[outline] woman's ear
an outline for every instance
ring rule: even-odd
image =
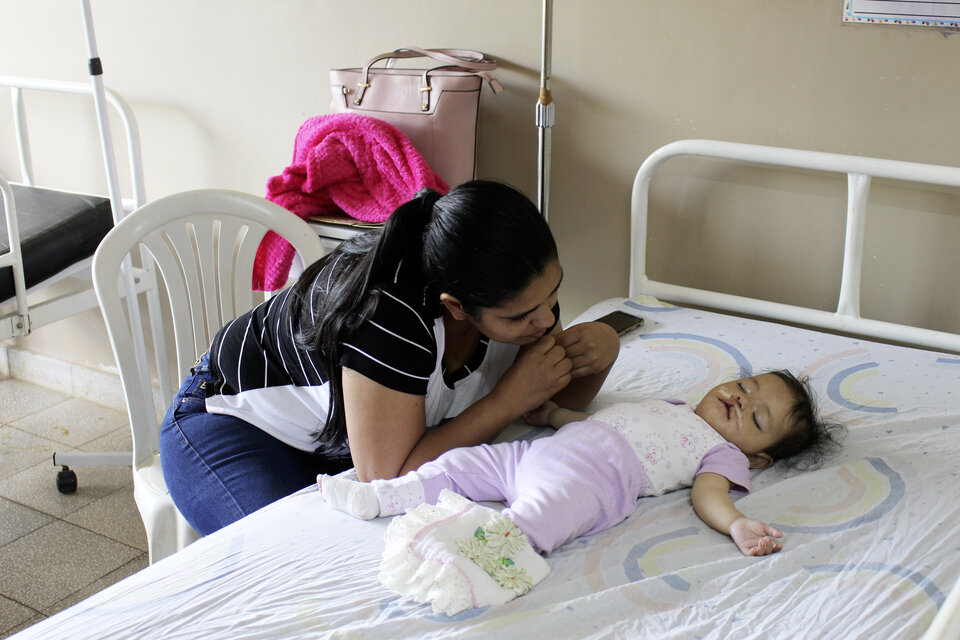
[[[443,304],[452,317],[458,321],[466,319],[468,317],[463,308],[462,304],[458,299],[447,293],[440,293],[440,299]]]
[[[771,466],[774,461],[770,455],[763,453],[756,453],[754,454],[747,454],[749,465],[751,469],[765,469]]]

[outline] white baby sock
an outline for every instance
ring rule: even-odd
[[[420,479],[416,472],[411,471],[404,476],[389,480],[374,480],[372,483],[379,501],[379,511],[381,517],[390,516],[405,513],[407,509],[422,505],[425,501],[424,489]]]
[[[377,480],[367,483],[340,476],[318,475],[317,480],[323,499],[333,507],[364,520],[395,515],[402,513],[425,502],[423,485],[415,472],[411,471],[403,477],[387,480]]]
[[[323,498],[328,503],[333,507],[361,519],[367,520],[377,517],[380,513],[380,506],[376,490],[372,484],[360,482],[346,477],[338,477],[321,474],[316,479]]]

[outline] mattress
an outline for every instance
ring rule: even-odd
[[[688,489],[641,500],[635,514],[612,529],[568,543],[547,557],[552,572],[527,594],[502,606],[467,610],[451,618],[389,592],[377,579],[387,519],[360,521],[330,509],[310,486],[206,538],[15,636],[19,640],[38,638],[385,638],[637,638],[918,638],[930,624],[960,572],[960,509],[954,496],[960,464],[960,356],[901,347],[669,305],[648,297],[604,300],[578,319],[592,319],[618,307],[644,316],[646,325],[622,337],[621,355],[592,408],[630,399],[673,396],[695,403],[706,390],[723,380],[785,367],[809,377],[823,414],[849,428],[842,451],[815,471],[794,472],[779,465],[754,473],[752,493],[737,500],[738,508],[785,531],[783,552],[760,558],[743,556],[728,538],[704,525],[692,511]],[[547,429],[513,425],[504,438],[534,438],[550,434]]]
[[[25,283],[28,289],[93,255],[100,241],[113,226],[110,200],[103,197],[11,184],[16,204]],[[6,300],[15,296],[12,269],[0,269],[0,300]],[[5,253],[9,248],[3,203],[0,199],[0,253]]]

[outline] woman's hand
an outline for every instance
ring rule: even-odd
[[[564,349],[567,357],[571,360],[572,365],[571,374],[572,378],[580,378],[606,370],[616,359],[619,352],[620,342],[615,330],[606,324],[597,322],[587,322],[571,326],[564,330],[551,334]]]
[[[523,414],[523,418],[526,424],[533,426],[546,426],[550,425],[550,416],[553,411],[558,408],[557,404],[549,400],[538,407],[528,411]]]
[[[499,381],[492,393],[506,406],[511,407],[515,417],[538,407],[559,391],[568,385],[572,378],[570,373],[572,366],[564,348],[557,343],[553,335],[545,335],[536,342],[521,349],[515,361]]]
[[[491,441],[508,425],[526,411],[536,408],[569,383],[571,364],[564,351],[551,336],[545,336],[521,351],[515,361],[490,393],[438,428],[427,431],[425,427],[425,398],[392,390],[348,368],[343,368],[344,409],[351,454],[359,479],[364,482],[379,478],[392,478],[418,468],[422,464],[453,448],[480,444]]]
[[[601,325],[599,329],[579,325],[560,335],[575,353],[581,369],[581,377],[574,381],[572,373],[574,362],[555,334],[550,334],[521,349],[515,361],[488,395],[439,428],[426,432],[424,398],[391,390],[347,368],[343,369],[344,408],[351,453],[359,478],[363,481],[400,475],[452,448],[490,442],[511,422],[526,412],[535,409],[554,397],[568,397],[562,406],[581,409],[593,398],[615,357],[620,342],[614,332],[615,352],[610,356],[610,345]],[[591,374],[586,372],[600,366],[604,360],[610,360],[606,366]]]
[[[602,323],[590,322],[575,325],[565,330],[557,329],[551,334],[563,348],[571,364],[570,383],[551,398],[561,406],[576,411],[584,411],[598,392],[618,355],[620,343],[619,337],[611,327]]]

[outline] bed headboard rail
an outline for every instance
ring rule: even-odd
[[[960,352],[960,335],[865,318],[860,316],[860,294],[865,212],[872,177],[960,188],[960,168],[811,151],[707,140],[680,140],[657,149],[643,162],[636,175],[632,191],[630,296],[646,294],[678,303],[713,308],[887,340],[910,343],[926,347]],[[649,186],[654,173],[666,160],[681,156],[698,156],[777,166],[846,174],[848,185],[846,236],[839,299],[836,313],[654,281],[646,275],[646,244]]]
[[[7,87],[10,91],[21,173],[21,182],[29,186],[35,186],[32,155],[27,126],[27,112],[24,105],[23,92],[30,91],[89,96],[95,98],[93,87],[88,83],[84,83],[0,75],[0,87]],[[115,109],[120,118],[125,133],[131,180],[133,191],[132,201],[123,205],[130,211],[145,204],[144,185],[139,130],[132,110],[123,98],[110,89],[104,90],[107,103]]]

